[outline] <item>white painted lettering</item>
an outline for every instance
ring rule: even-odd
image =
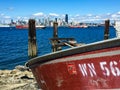
[[[112,75],[115,76],[120,76],[120,68],[117,66],[119,66],[117,61],[112,61],[108,62],[104,61],[105,62],[100,62],[99,65],[100,65],[100,69],[102,70],[103,75],[108,76]],[[81,72],[84,77],[90,75],[92,77],[97,76],[96,70],[95,66],[97,66],[93,64],[95,63],[88,63],[86,64],[79,64],[79,68]]]
[[[110,67],[111,71],[114,76],[120,76],[120,71],[118,67],[117,66],[118,63],[115,61],[111,61],[110,63]]]
[[[83,76],[87,76],[87,69],[86,71],[87,67],[86,69],[86,64],[79,64],[79,67],[83,75]]]
[[[105,62],[100,62],[100,66],[103,71],[103,75],[108,76],[110,76],[110,72],[108,68],[106,67],[107,63]]]
[[[95,68],[93,63],[89,64],[88,65],[90,73],[90,74],[93,78],[94,74],[96,76]]]

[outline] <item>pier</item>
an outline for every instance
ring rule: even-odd
[[[54,52],[62,50],[63,47],[67,46],[71,48],[74,47],[82,45],[84,45],[84,43],[79,43],[81,44],[77,43],[78,42],[74,39],[76,38],[70,38],[72,37],[66,38],[60,38],[58,34],[58,24],[56,20],[53,24],[53,37],[51,38],[50,39],[51,46],[52,50],[52,52]],[[31,19],[29,21],[29,30],[28,45],[28,54],[30,57],[34,57],[37,56],[37,48],[36,37],[36,33],[35,20]],[[105,25],[104,36],[104,40],[109,39],[109,26],[110,20],[105,20]]]
[[[58,23],[56,22],[54,22],[53,27],[53,38],[50,38],[50,40],[52,47],[52,52],[55,52],[63,49],[61,48],[65,46],[74,47],[79,45],[81,44],[77,44],[77,41],[73,38],[59,38],[58,35]]]

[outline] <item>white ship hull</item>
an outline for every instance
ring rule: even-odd
[[[114,27],[116,30],[116,34],[117,38],[120,38],[120,19],[119,21],[115,21],[115,26]]]
[[[4,25],[0,24],[0,27],[11,27],[8,25]]]

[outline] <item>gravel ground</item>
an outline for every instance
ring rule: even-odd
[[[36,82],[36,80],[35,80],[33,75],[31,71],[27,68],[23,66],[16,66],[15,69],[11,70],[0,70],[0,90],[43,90],[39,88]]]

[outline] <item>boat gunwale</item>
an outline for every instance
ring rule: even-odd
[[[80,46],[67,49],[55,52],[54,52],[40,56],[34,58],[29,60],[26,64],[27,67],[31,67],[30,68],[40,64],[42,64],[53,60],[67,56],[74,55],[74,54],[78,54],[86,52],[90,52],[91,51],[104,49],[109,48],[120,46],[120,38],[114,38],[112,39],[101,41],[96,42]]]

